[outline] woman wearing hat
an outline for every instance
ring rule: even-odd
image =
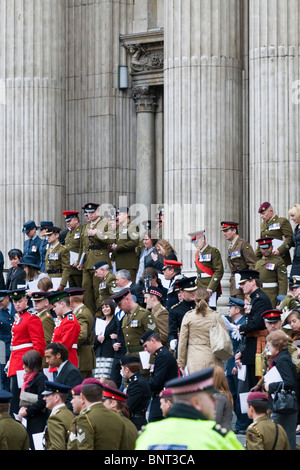
[[[8,256],[12,267],[8,270],[6,280],[5,288],[8,290],[13,290],[26,284],[25,277],[26,279],[26,274],[22,266],[19,265],[22,259],[23,255],[22,251],[18,249],[14,248],[8,252]]]
[[[37,285],[40,279],[41,279],[45,277],[49,277],[48,275],[42,272],[41,271],[40,266],[36,263],[35,259],[32,255],[28,254],[23,257],[22,261],[20,261],[19,266],[23,268],[25,272],[25,275],[26,287],[28,290],[27,294],[30,295],[31,292],[37,290]]]

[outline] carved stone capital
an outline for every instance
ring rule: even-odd
[[[130,96],[135,101],[136,112],[150,112],[155,113],[158,105],[158,95],[153,87],[142,86],[138,86],[133,88]]]

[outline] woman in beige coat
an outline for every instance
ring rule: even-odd
[[[210,344],[210,329],[214,323],[214,321],[218,321],[226,329],[221,316],[218,312],[214,311],[208,306],[209,294],[207,290],[202,288],[198,288],[195,294],[196,308],[188,312],[184,315],[180,330],[178,352],[178,364],[182,371],[186,365],[189,374],[209,367],[213,367],[217,365],[222,367],[222,361],[212,354]]]

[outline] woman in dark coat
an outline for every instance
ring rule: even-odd
[[[23,255],[22,251],[18,249],[12,249],[8,252],[8,256],[11,264],[11,268],[10,268],[7,273],[5,289],[9,290],[13,290],[17,289],[21,286],[25,286],[26,282],[25,277],[26,279],[26,274],[23,268],[18,264],[21,262]]]
[[[33,434],[39,433],[44,431],[47,421],[49,415],[42,393],[45,389],[45,382],[47,378],[42,369],[42,357],[37,351],[32,350],[25,353],[22,359],[25,371],[23,383],[20,396],[20,407],[18,415],[19,419],[26,418],[27,422],[27,430],[30,440],[30,448],[34,450]]]
[[[296,391],[296,368],[293,362],[290,354],[288,350],[288,346],[289,340],[286,334],[281,330],[276,330],[269,334],[266,339],[268,348],[273,359],[270,364],[269,371],[272,367],[276,367],[281,377],[282,382],[264,383],[264,388],[270,395],[270,407],[272,411],[271,420],[282,425],[288,437],[291,449],[292,450],[296,450],[296,431],[298,414],[298,410],[291,414],[285,415],[273,411],[272,405],[273,403],[272,396],[282,384],[285,390]]]

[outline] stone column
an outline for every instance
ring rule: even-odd
[[[223,251],[226,259],[226,245],[220,230],[220,221],[225,220],[241,220],[243,184],[242,179],[242,74],[241,49],[241,0],[165,0],[165,7],[165,144],[165,206],[177,206],[179,212],[172,212],[168,218],[169,237],[173,240],[179,256],[184,264],[184,269],[194,269],[194,252],[189,251],[192,247],[187,232],[206,229],[208,243],[216,246]]]
[[[135,107],[137,115],[137,128],[136,151],[136,200],[137,204],[141,204],[146,207],[150,218],[151,210],[151,205],[156,201],[156,185],[155,146],[155,114],[158,104],[158,96],[154,87],[139,86],[132,89],[131,96],[135,103]]]
[[[14,0],[0,0],[0,73],[1,93],[0,116],[0,157],[1,163],[0,182],[1,248],[5,256],[9,249],[14,247],[23,248],[24,235],[21,234],[23,222],[27,220],[52,220],[57,224],[61,224],[65,198],[65,38],[65,15],[66,3],[60,0]]]
[[[300,43],[300,0],[249,0],[249,38],[250,120],[250,224],[252,231],[252,241],[259,235],[260,218],[257,211],[261,203],[267,200],[271,202],[276,213],[281,216],[287,217],[288,209],[300,200],[300,188],[299,184],[300,176],[299,154],[300,146],[300,104],[297,98],[296,88],[300,89],[299,85],[300,75],[299,59]]]

